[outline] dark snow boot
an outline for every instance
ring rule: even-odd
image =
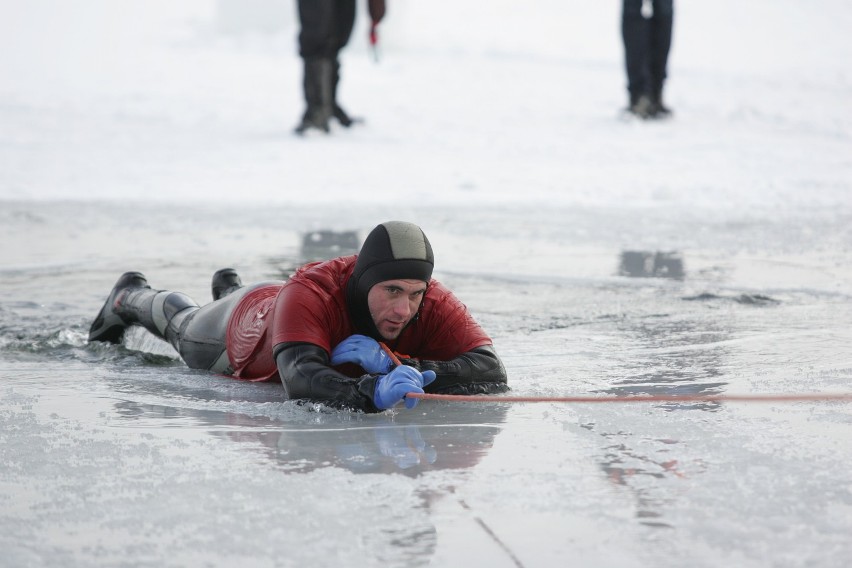
[[[332,101],[333,105],[333,117],[343,126],[347,128],[356,123],[364,122],[359,118],[352,117],[346,113],[342,107],[337,103],[337,96],[338,86],[340,79],[340,64],[336,59],[333,63]]]
[[[654,106],[655,114],[654,112],[656,118],[669,118],[672,114],[672,110],[663,103],[662,95],[662,91],[656,91],[652,98],[652,102]]]
[[[140,272],[127,272],[119,278],[98,315],[90,328],[89,341],[99,341],[113,343],[120,343],[127,328],[132,325],[140,325],[159,338],[167,340],[179,351],[178,347],[180,326],[187,316],[198,310],[199,306],[190,298],[183,293],[154,290],[149,286],[145,277]]]
[[[644,120],[655,117],[657,110],[650,96],[643,94],[635,97],[631,97],[630,105],[627,110],[630,114],[634,115]]]
[[[212,296],[214,301],[226,296],[236,290],[242,287],[241,279],[235,270],[231,268],[224,268],[215,272],[213,276],[211,286]]]
[[[120,343],[125,331],[129,324],[117,311],[120,302],[131,290],[149,291],[154,294],[143,274],[136,272],[126,272],[119,278],[99,313],[90,327],[88,340],[115,343]]]
[[[294,131],[301,135],[312,129],[328,133],[330,128],[328,122],[334,111],[333,104],[333,81],[334,69],[332,60],[325,58],[306,58],[304,62],[304,94],[307,107],[300,124]]]
[[[347,114],[336,102],[334,108],[333,115],[338,121],[341,125],[347,128],[353,124],[361,121],[358,119],[354,119]]]

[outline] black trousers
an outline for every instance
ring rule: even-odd
[[[356,5],[356,0],[298,0],[298,6],[301,28],[299,36],[299,54],[303,59],[316,58],[330,59],[335,60],[339,52],[348,42],[354,25]]]
[[[643,94],[659,100],[667,74],[667,62],[672,40],[673,16],[673,0],[651,0],[654,15],[648,19],[641,14],[643,0],[623,0],[622,27],[628,87],[632,103]]]

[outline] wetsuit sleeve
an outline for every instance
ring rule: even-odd
[[[447,361],[437,361],[406,358],[400,359],[403,364],[412,366],[421,371],[431,370],[436,373],[437,379],[425,388],[426,392],[445,394],[488,394],[509,391],[505,367],[491,344],[475,348]]]
[[[274,351],[277,368],[288,399],[308,400],[322,403],[335,408],[346,408],[368,412],[380,412],[372,401],[378,375],[368,375],[358,378],[347,377],[330,367],[329,355],[325,349],[311,343],[285,342],[275,346]]]

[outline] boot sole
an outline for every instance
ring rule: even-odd
[[[127,325],[113,310],[115,302],[119,294],[127,288],[148,287],[146,278],[140,272],[126,272],[119,278],[90,328],[89,332],[88,341],[95,341],[119,344],[123,338]],[[133,280],[141,280],[145,282],[145,286],[133,285]]]

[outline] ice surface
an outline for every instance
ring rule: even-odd
[[[675,119],[657,123],[623,122],[618,113],[625,102],[617,3],[542,0],[524,9],[509,1],[417,0],[389,3],[378,65],[367,48],[364,9],[343,60],[342,101],[365,125],[303,140],[290,134],[302,110],[294,4],[232,0],[29,2],[0,1],[0,483],[0,566],[612,566],[845,566],[852,552],[852,417],[848,403],[566,405],[422,402],[417,408],[367,416],[281,401],[279,384],[248,384],[186,369],[167,345],[142,332],[131,333],[123,346],[87,345],[85,332],[112,284],[124,270],[142,270],[155,287],[179,290],[205,302],[214,270],[235,265],[244,281],[284,277],[302,262],[301,241],[309,231],[364,232],[390,218],[421,223],[436,251],[436,277],[454,289],[493,337],[518,396],[849,392],[852,379],[852,107],[849,103],[852,9],[845,1],[678,1],[668,95]],[[631,277],[622,268],[624,253],[682,260],[683,277],[657,271]]]

